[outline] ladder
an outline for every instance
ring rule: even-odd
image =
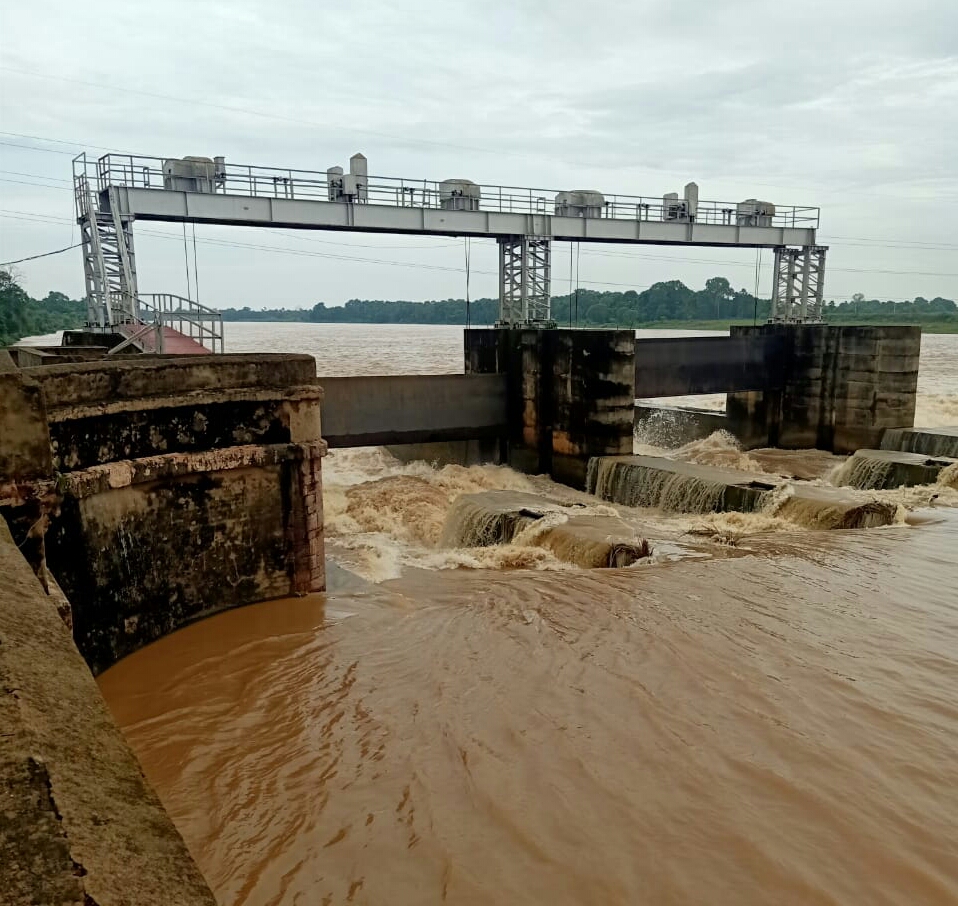
[[[86,291],[88,329],[109,332],[115,325],[136,322],[138,318],[136,275],[132,230],[132,218],[120,218],[112,198],[114,189],[109,189],[104,193],[95,192],[84,173],[76,176],[75,184],[77,219],[80,227]],[[107,204],[105,211],[101,205],[105,197]]]

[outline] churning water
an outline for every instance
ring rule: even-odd
[[[858,494],[897,510],[894,525],[866,530],[815,531],[796,503],[795,487],[824,488],[839,459],[811,451],[741,451],[727,438],[716,436],[679,449],[642,451],[787,481],[754,513],[676,513],[661,508],[673,488],[645,509],[616,506],[504,468],[401,464],[381,450],[335,450],[324,463],[328,553],[334,563],[329,594],[246,607],[190,626],[129,657],[98,678],[115,715],[223,904],[426,904],[941,904],[958,902],[958,492],[947,484]],[[461,333],[451,328],[230,324],[231,349],[311,352],[325,374],[461,371]],[[575,514],[614,522],[651,543],[652,554],[623,569],[578,569],[543,540]],[[958,402],[958,337],[927,337],[920,405],[945,417]],[[552,500],[508,531],[511,542],[489,545],[490,533],[507,531],[457,498],[490,491]]]

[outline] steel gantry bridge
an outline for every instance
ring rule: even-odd
[[[197,343],[222,347],[222,330],[215,311],[186,298],[163,296],[166,305],[150,304],[138,292],[132,226],[136,220],[452,237],[495,238],[499,251],[500,326],[551,326],[551,251],[553,241],[774,249],[772,320],[783,322],[821,321],[826,248],[817,244],[818,207],[782,206],[752,198],[731,203],[700,200],[696,183],[660,197],[610,195],[591,190],[562,191],[483,185],[462,178],[437,181],[370,176],[363,154],[352,156],[348,173],[340,167],[314,171],[227,164],[224,157],[163,158],[110,154],[95,159],[83,153],[73,161],[76,211],[82,238],[90,328],[107,331],[118,324],[175,324]]]

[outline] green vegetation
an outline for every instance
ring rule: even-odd
[[[85,302],[70,299],[60,292],[51,292],[42,300],[34,300],[21,288],[9,272],[0,269],[0,346],[10,345],[23,337],[48,333],[61,329],[68,329],[82,326],[86,316]]]
[[[582,289],[574,294],[552,297],[553,316],[560,325],[706,329],[727,329],[731,323],[749,324],[766,321],[770,308],[769,300],[756,298],[744,289],[734,290],[725,278],[715,277],[708,280],[702,290],[694,291],[679,281],[660,282],[643,291],[604,292]],[[466,323],[466,303],[461,298],[426,302],[370,300],[353,299],[342,306],[328,306],[320,302],[310,309],[226,309],[223,313],[225,321],[305,321],[319,323],[398,323],[462,325]],[[958,332],[958,308],[954,301],[938,298],[929,301],[920,297],[911,301],[895,302],[868,300],[858,293],[850,302],[827,302],[825,316],[829,323],[919,324],[930,332]],[[491,325],[498,316],[498,300],[483,298],[470,303],[470,320],[473,325]]]
[[[724,330],[731,324],[761,323],[768,318],[770,300],[758,299],[744,289],[734,290],[725,278],[713,277],[698,292],[677,281],[660,282],[643,291],[606,292],[584,289],[572,294],[553,297],[553,316],[559,325]],[[461,298],[422,302],[354,299],[341,306],[328,306],[321,302],[308,309],[224,309],[223,316],[226,321],[281,321],[327,323],[422,324],[465,325],[467,304]],[[9,345],[22,337],[82,326],[85,319],[85,304],[54,291],[41,300],[31,299],[8,272],[0,270],[0,345]],[[893,302],[866,299],[858,293],[848,302],[826,304],[825,317],[830,324],[918,324],[927,332],[958,333],[958,307],[954,301],[941,298]],[[470,304],[470,322],[477,326],[490,325],[498,318],[498,300],[482,298]]]

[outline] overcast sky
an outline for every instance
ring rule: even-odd
[[[821,243],[830,245],[825,297],[958,297],[958,0],[808,0],[800,4],[747,0],[590,0],[285,2],[246,0],[145,3],[0,1],[0,262],[49,251],[77,242],[70,186],[71,156],[112,150],[156,156],[224,155],[229,162],[323,170],[364,151],[371,174],[434,179],[465,177],[480,183],[658,196],[696,179],[702,198],[734,202],[750,197],[822,207]],[[463,241],[201,226],[196,228],[200,299],[214,306],[295,307],[360,298],[432,299],[464,296]],[[592,288],[640,288],[675,277],[696,288],[715,273],[752,290],[755,252],[625,246],[582,247],[579,282]],[[186,293],[182,226],[150,223],[135,228],[140,291]],[[83,284],[79,249],[16,266],[33,296],[54,288],[81,297]],[[471,294],[497,295],[495,243],[473,241]],[[568,289],[569,247],[554,247],[553,294]],[[765,253],[761,289],[770,286],[770,253]]]

